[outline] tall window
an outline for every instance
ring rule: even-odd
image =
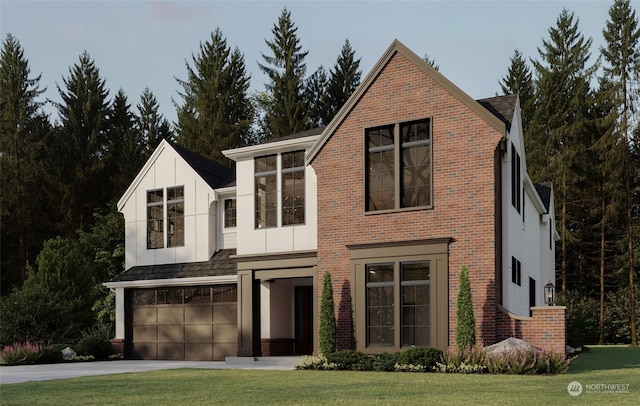
[[[511,144],[511,184],[512,204],[519,214],[521,211],[521,159],[515,148],[514,144]]]
[[[373,345],[380,346],[394,346],[394,264],[380,264],[378,265],[367,265],[366,269],[367,275],[366,289],[367,295],[367,346]]]
[[[147,248],[150,249],[164,248],[164,203],[163,190],[161,189],[155,190],[147,191]]]
[[[400,327],[400,341],[402,347],[430,345],[430,261],[416,261],[414,262],[399,262],[380,264],[371,264],[366,266],[366,278],[367,346],[394,346],[395,330]],[[400,308],[396,310],[396,303],[400,303]],[[399,326],[395,320],[399,314]]]
[[[430,345],[429,323],[430,305],[430,275],[429,262],[401,263],[401,275],[402,319],[402,328],[401,332],[402,342],[402,346],[425,346]]]
[[[167,218],[168,222],[167,227],[167,235],[168,247],[180,246],[184,246],[184,186],[175,187],[167,188]]]
[[[305,220],[305,176],[304,151],[296,151],[281,154],[282,162],[282,225],[287,225],[304,224]]]
[[[255,228],[277,227],[277,155],[266,156],[255,158]]]
[[[514,257],[512,255],[512,283],[517,284],[515,285],[521,286],[521,275],[522,271],[521,266],[521,262]]]
[[[224,224],[225,228],[236,227],[236,221],[237,217],[236,212],[236,199],[225,199],[224,202]]]
[[[431,187],[432,183],[431,176],[432,172],[431,157],[431,131],[429,118],[418,121],[398,124],[370,129],[366,129],[366,211],[372,211],[427,206],[432,205]]]

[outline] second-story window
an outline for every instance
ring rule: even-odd
[[[269,155],[255,158],[255,228],[277,227],[277,155]]]
[[[305,178],[304,151],[293,151],[295,152],[282,153],[281,157],[282,161],[282,225],[287,225],[304,224],[305,220]]]
[[[521,159],[515,148],[514,143],[511,146],[511,190],[512,204],[515,209],[519,214],[521,211],[521,200],[522,196],[521,191]]]
[[[150,249],[164,248],[164,198],[163,189],[158,189],[156,190],[147,191],[147,248]]]
[[[236,199],[225,199],[224,202],[224,227],[229,228],[236,227],[236,217],[237,219],[236,210]]]
[[[432,200],[431,130],[430,119],[416,121],[367,129],[365,133],[366,141],[366,211],[390,210],[411,207],[422,207],[431,206]]]
[[[175,187],[167,188],[167,237],[168,247],[184,246],[184,186]]]

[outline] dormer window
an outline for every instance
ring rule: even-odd
[[[237,217],[236,210],[236,199],[225,199],[224,202],[224,228],[231,228],[236,227],[237,223],[236,221]]]
[[[165,199],[165,189],[160,189],[152,190],[147,192],[147,249],[156,249],[165,248],[165,231],[166,235],[167,247],[171,247],[184,246],[184,186],[172,187],[166,189],[166,202]],[[165,205],[167,210],[165,215]]]

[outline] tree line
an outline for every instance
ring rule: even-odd
[[[0,61],[1,286],[3,295],[54,295],[63,291],[74,300],[87,296],[82,304],[69,303],[68,308],[91,310],[76,321],[81,326],[100,313],[107,324],[111,298],[99,284],[122,271],[124,231],[121,217],[115,211],[115,203],[163,138],[230,166],[220,151],[250,145],[328,124],[361,81],[360,61],[347,38],[333,66],[308,72],[305,59],[309,52],[303,48],[290,12],[283,8],[267,39],[259,68],[267,75],[264,91],[252,94],[244,56],[238,48],[230,46],[221,30],[216,28],[185,64],[186,78],[176,78],[178,96],[173,101],[178,121],[171,123],[159,113],[158,102],[150,89],[145,89],[134,107],[120,88],[111,99],[110,91],[89,53],[84,51],[57,88],[61,102],[42,101],[41,75],[33,76],[18,39],[9,34],[4,41]],[[580,34],[578,17],[564,9],[533,57],[515,51],[505,76],[499,82],[499,92],[520,94],[528,169],[534,182],[552,181],[555,189],[556,222],[560,237],[557,247],[558,287],[560,299],[568,306],[570,328],[579,328],[580,341],[636,341],[634,298],[638,293],[636,271],[640,212],[638,185],[640,130],[638,123],[638,86],[640,74],[640,35],[638,21],[629,0],[614,0],[603,32],[605,43],[592,63],[592,39]],[[54,120],[42,111],[44,103],[53,103],[60,119]],[[425,60],[438,70],[434,59],[425,54]]]

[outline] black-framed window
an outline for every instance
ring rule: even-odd
[[[134,289],[132,296],[132,306],[148,306],[178,304],[193,304],[197,305],[202,304],[231,303],[237,302],[237,285],[218,285],[194,287],[175,287],[153,288]]]
[[[514,144],[512,142],[511,147],[511,190],[512,204],[515,209],[519,214],[521,211],[522,188],[521,167],[521,159],[516,149]]]
[[[184,187],[182,186],[167,188],[167,243],[168,247],[184,246],[184,224],[185,220],[184,213]]]
[[[403,347],[408,346],[426,346],[430,345],[430,262],[410,262],[408,263],[401,263],[401,291],[402,311],[401,315],[402,323],[401,338]]]
[[[522,266],[520,261],[514,257],[512,255],[512,267],[511,271],[512,275],[512,283],[517,284],[515,285],[521,286]]]
[[[305,223],[305,162],[304,164],[305,150],[281,153],[282,167],[282,225],[293,225]]]
[[[394,308],[395,297],[394,280],[394,263],[383,264],[367,265],[366,270],[367,274],[366,279],[367,311],[367,346],[394,346],[394,329],[395,325]]]
[[[236,199],[224,199],[224,228],[232,228],[237,226],[237,218],[236,203]]]
[[[430,300],[430,261],[409,261],[366,265],[366,347],[393,347],[395,343],[395,330],[400,329],[400,346],[405,347],[430,345],[430,321],[431,315]],[[400,305],[396,310],[396,303]]]
[[[147,191],[147,249],[153,249],[164,248],[164,190],[162,189],[153,190]]]
[[[410,207],[432,206],[432,166],[431,123],[430,119],[422,120],[378,127],[365,130],[366,148],[366,188],[366,211],[389,210]]]
[[[255,166],[255,228],[268,228],[277,226],[277,154],[254,158]]]

